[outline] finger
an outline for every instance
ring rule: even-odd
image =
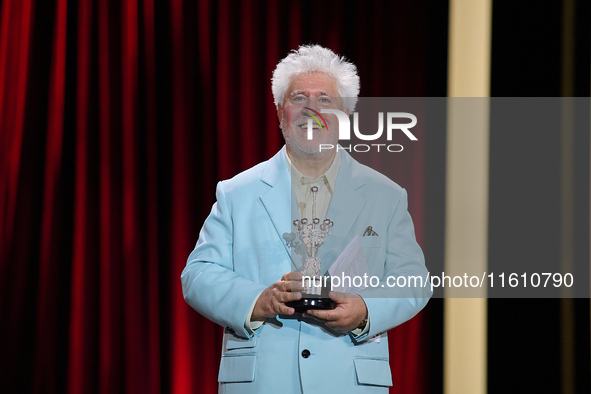
[[[276,306],[276,310],[277,314],[291,315],[295,313],[295,309],[287,306],[286,305],[282,303],[278,303]]]
[[[357,294],[351,293],[335,292],[331,292],[333,291],[329,292],[329,296],[330,298],[338,303],[342,303],[346,302],[351,299],[359,297],[360,298],[362,297]]]
[[[284,292],[288,292],[303,291],[304,289],[300,282],[294,281],[283,281],[283,280],[277,283],[280,290]]]
[[[273,296],[273,302],[276,303],[284,303],[300,299],[302,296],[300,292],[278,291]]]
[[[289,292],[291,291],[291,287],[290,282],[284,281],[283,279],[277,283],[278,288],[280,291],[281,292]]]
[[[303,274],[300,272],[294,271],[292,272],[288,272],[283,275],[281,279],[281,280],[286,281],[290,281],[292,280],[297,281],[301,281],[302,279]]]
[[[297,291],[303,291],[305,290],[305,286],[303,285],[302,281],[297,281],[293,280],[289,282],[290,286],[292,292]]]
[[[338,318],[333,311],[317,310],[309,310],[305,313],[313,317],[321,320],[326,322],[338,320]]]
[[[329,291],[329,296],[332,300],[337,301],[342,300],[340,299],[345,298],[345,293],[340,292],[336,292],[332,291],[330,293]]]
[[[293,315],[295,313],[295,309],[289,306],[285,305],[285,302],[291,301],[292,300],[287,300],[283,302],[279,301],[276,301],[274,305],[277,314],[289,315]],[[290,297],[291,293],[285,293]]]
[[[287,302],[295,300],[298,300],[302,298],[302,294],[299,292],[286,292],[284,293],[283,294],[283,302]]]

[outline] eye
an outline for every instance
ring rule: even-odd
[[[307,97],[300,95],[296,96],[291,97],[290,101],[294,104],[300,104],[306,102],[307,98]]]
[[[319,102],[322,104],[326,104],[327,105],[332,103],[332,100],[328,97],[327,97],[324,96],[319,98]]]

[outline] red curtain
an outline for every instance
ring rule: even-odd
[[[302,43],[320,43],[351,59],[359,66],[362,96],[420,96],[425,94],[427,17],[424,3],[407,0],[366,2],[256,1],[208,1],[186,2],[178,0],[67,1],[3,0],[0,9],[0,313],[0,387],[8,392],[133,392],[216,393],[222,329],[203,318],[183,302],[179,276],[214,200],[215,183],[270,157],[283,145],[270,89],[270,76],[278,60]],[[421,315],[391,332],[394,393],[428,392],[429,352],[425,318]],[[423,151],[420,147],[408,157],[408,170],[400,183],[408,189],[419,242],[423,242]]]

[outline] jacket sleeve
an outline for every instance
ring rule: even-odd
[[[423,253],[416,240],[413,223],[408,211],[407,192],[403,189],[388,227],[387,234],[388,239],[384,274],[377,287],[371,287],[359,293],[365,301],[370,319],[370,328],[368,334],[355,340],[361,342],[376,335],[387,331],[411,319],[425,306],[432,294],[431,288],[428,280],[428,272],[425,266]],[[403,287],[396,286],[397,283],[407,285]],[[392,278],[399,278],[398,282]]]
[[[229,208],[223,188],[223,182],[219,182],[216,191],[217,202],[213,206],[211,211],[202,228],[195,248],[189,256],[186,266],[181,275],[183,295],[187,303],[203,316],[220,325],[228,328],[237,335],[245,338],[253,336],[251,332],[247,331],[244,325],[252,305],[265,286],[243,278],[234,272],[233,261],[233,235],[232,214]]]

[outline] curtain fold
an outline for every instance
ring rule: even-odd
[[[154,392],[216,392],[222,329],[194,312],[183,300],[179,277],[214,200],[216,183],[271,157],[283,144],[269,83],[275,64],[291,50],[306,42],[328,46],[358,64],[363,96],[420,96],[425,94],[427,16],[424,4],[408,0],[378,1],[371,8],[358,1],[341,8],[341,3],[206,0],[193,2],[179,0],[69,1],[3,0],[0,11],[0,315],[3,322],[0,328],[0,387],[19,392]],[[423,315],[390,332],[394,392],[428,392],[429,352]],[[400,159],[401,179],[394,179],[408,189],[419,242],[424,242],[424,150],[420,148]]]

